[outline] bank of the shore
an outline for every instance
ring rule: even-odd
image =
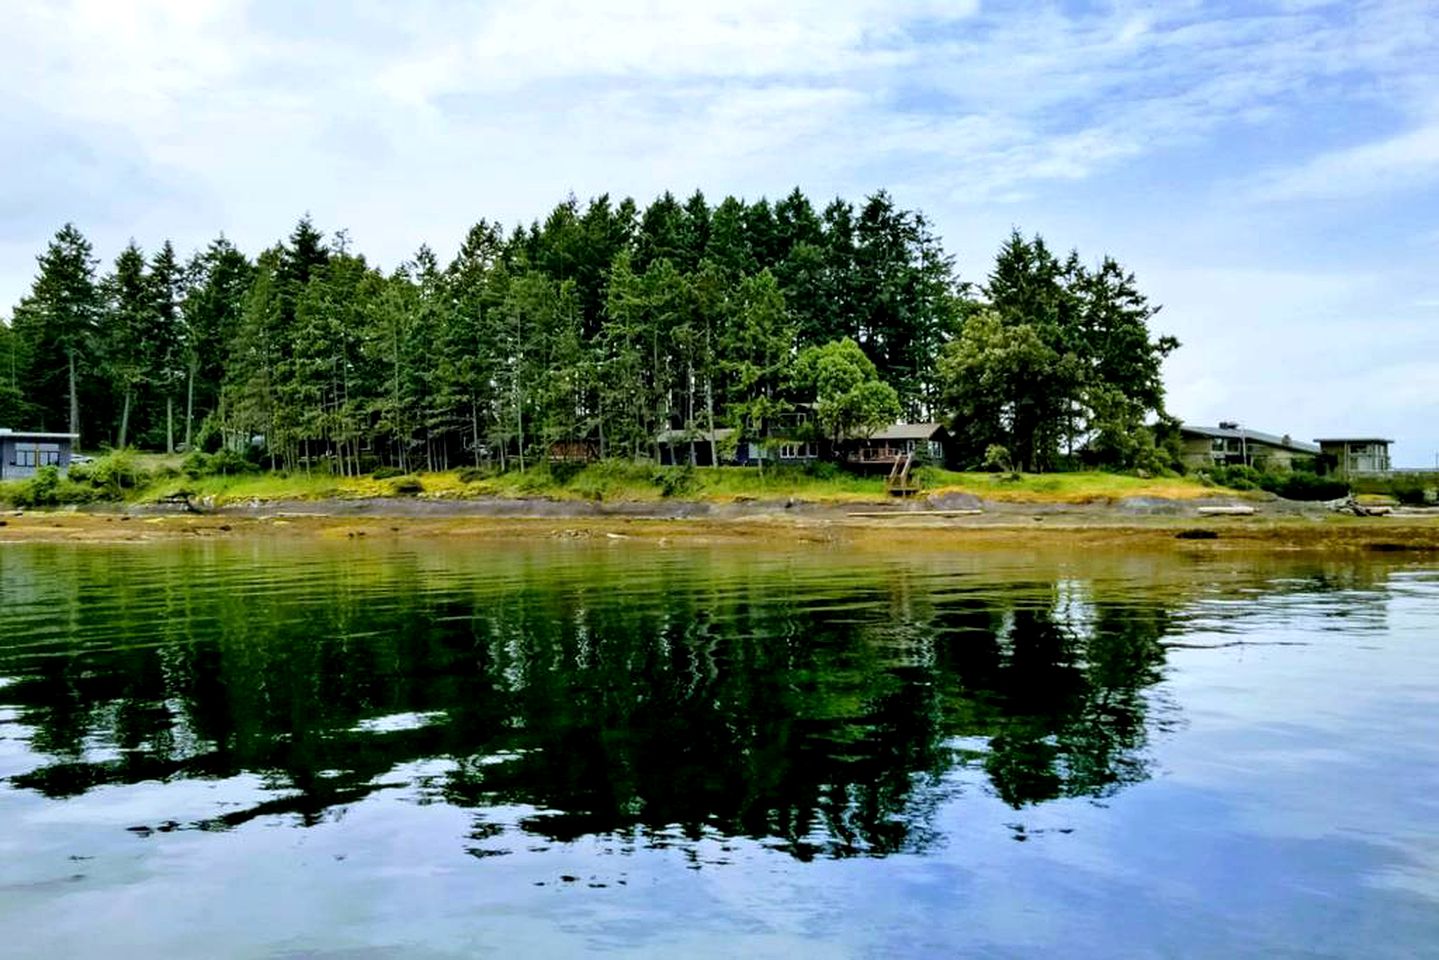
[[[1340,516],[1317,505],[1273,501],[1256,504],[1249,516],[1205,516],[1199,510],[1225,501],[1170,501],[1143,497],[1109,503],[995,504],[967,497],[902,503],[888,502],[831,504],[786,500],[719,503],[675,500],[610,504],[536,499],[434,500],[419,498],[252,502],[195,514],[177,506],[92,507],[84,510],[10,511],[0,516],[0,542],[138,542],[231,537],[403,538],[421,540],[559,538],[672,542],[771,541],[950,549],[1016,545],[1197,550],[1403,550],[1439,552],[1439,512],[1414,511],[1381,517]]]

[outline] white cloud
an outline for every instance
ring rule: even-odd
[[[1317,156],[1294,169],[1271,175],[1258,185],[1255,191],[1256,198],[1271,201],[1346,198],[1382,193],[1439,183],[1439,123],[1417,128],[1396,136]]]

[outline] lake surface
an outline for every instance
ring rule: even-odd
[[[0,954],[8,957],[949,956],[1417,957],[1439,955],[1439,568],[1410,561],[1056,552],[906,553],[813,546],[682,547],[627,541],[460,544],[248,541],[128,546],[0,544]]]

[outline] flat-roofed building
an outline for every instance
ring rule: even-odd
[[[1384,474],[1392,471],[1389,450],[1392,440],[1380,438],[1328,438],[1315,440],[1333,471],[1340,475]]]
[[[63,471],[69,468],[73,447],[78,438],[75,434],[17,431],[7,428],[0,428],[0,480],[24,479],[34,476],[37,470],[45,466],[55,466]]]

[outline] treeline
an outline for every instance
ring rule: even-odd
[[[453,261],[444,264],[427,248],[386,274],[353,249],[343,231],[327,238],[305,217],[285,241],[251,259],[222,236],[185,262],[168,241],[149,257],[132,241],[103,275],[83,234],[67,223],[40,256],[34,287],[0,328],[0,425],[80,433],[83,446],[210,449],[260,447],[277,466],[326,463],[347,474],[385,463],[405,469],[438,469],[491,460],[524,466],[560,443],[582,442],[603,457],[649,458],[659,430],[708,431],[734,425],[762,444],[795,403],[816,403],[816,437],[869,432],[898,418],[941,419],[955,426],[963,459],[976,464],[1002,446],[1019,467],[1048,470],[1079,450],[1108,465],[1146,465],[1158,456],[1146,422],[1164,413],[1160,361],[1177,343],[1150,334],[1151,308],[1130,275],[1108,257],[1092,268],[1015,233],[1004,244],[984,285],[962,283],[924,214],[899,208],[883,191],[856,205],[839,199],[818,210],[798,188],[777,203],[664,195],[642,210],[631,200],[562,201],[543,221],[508,231],[485,219],[470,229]]]

